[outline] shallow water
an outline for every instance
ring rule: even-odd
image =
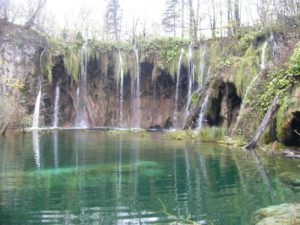
[[[274,157],[267,158],[242,151],[229,149],[215,145],[207,144],[175,142],[167,139],[162,132],[134,133],[121,134],[98,131],[89,131],[71,130],[69,131],[56,131],[49,133],[34,132],[24,136],[20,135],[6,140],[0,140],[0,224],[133,224],[186,224],[192,221],[202,224],[210,224],[231,225],[250,224],[252,213],[259,208],[274,204],[289,202],[300,202],[299,194],[295,193],[288,187],[281,183],[278,177],[281,172],[295,170],[300,162],[292,159],[283,159],[279,160]]]

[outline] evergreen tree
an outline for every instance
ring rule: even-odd
[[[165,31],[169,33],[173,33],[175,37],[176,35],[176,29],[179,24],[180,14],[180,10],[178,9],[179,1],[180,0],[166,0],[164,14],[163,13],[162,25]]]
[[[105,25],[104,27],[107,37],[117,40],[120,38],[121,26],[121,11],[120,7],[119,0],[107,0],[109,1],[107,5],[105,16]]]

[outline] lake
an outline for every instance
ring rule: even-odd
[[[157,224],[187,224],[192,223],[222,225],[232,225],[251,224],[251,216],[255,210],[270,205],[288,202],[299,202],[300,196],[280,181],[279,176],[284,171],[297,171],[300,161],[276,156],[268,157],[241,150],[210,144],[204,144],[191,140],[177,142],[166,137],[166,132],[119,132],[72,130],[41,132],[34,131],[28,134],[15,136],[5,139],[0,139],[0,224],[6,225],[15,224]]]

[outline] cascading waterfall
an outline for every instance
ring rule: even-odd
[[[272,47],[271,52],[271,56],[274,57],[276,55],[278,47],[274,36],[272,32],[271,31],[270,40]]]
[[[123,62],[121,50],[119,50],[119,65],[118,70],[120,85],[119,102],[119,127],[122,127],[123,125],[123,112],[124,94],[124,79]]]
[[[263,46],[262,48],[261,57],[261,63],[260,67],[261,71],[265,69],[265,61],[266,49],[268,45],[268,41],[266,41]],[[247,88],[244,96],[248,96],[248,93],[250,89],[251,89],[253,85],[259,77],[260,73],[257,73],[253,80],[250,83]]]
[[[181,49],[181,52],[178,63],[177,76],[176,85],[175,102],[174,118],[173,119],[175,123],[176,126],[178,126],[178,124],[176,124],[178,121],[178,115],[179,111],[178,106],[179,90],[180,80],[180,74],[182,58],[184,53],[184,49]]]
[[[36,99],[35,107],[34,111],[33,118],[32,128],[35,129],[39,128],[39,117],[40,113],[41,97],[41,84],[40,86],[37,98]]]
[[[196,132],[198,132],[202,129],[205,118],[205,114],[208,104],[208,102],[209,96],[207,95],[204,100],[202,105],[201,108],[198,120],[198,125],[196,129]]]
[[[140,115],[141,117],[140,108],[140,94],[141,96],[140,89],[140,69],[139,52],[139,48],[137,47],[135,47],[134,50],[136,58],[136,81],[135,98],[134,107],[133,105],[134,125],[132,125],[136,128],[139,128],[140,126]]]
[[[82,128],[86,128],[88,125],[85,116],[85,111],[84,113],[85,107],[85,101],[86,95],[87,73],[88,54],[87,47],[87,43],[84,43],[84,44],[81,49],[81,60],[80,65],[81,69],[80,74],[80,81],[79,86],[77,89],[76,95],[77,99],[76,119],[76,126]]]
[[[193,62],[193,44],[192,42],[189,46],[188,63],[188,87],[187,100],[187,104],[185,110],[185,112],[184,117],[186,121],[187,116],[188,118],[189,111],[189,107],[192,97],[193,78],[193,73],[194,69]]]
[[[60,92],[60,88],[58,84],[56,85],[55,94],[55,100],[54,109],[54,113],[53,128],[57,128],[58,127],[59,119],[59,106]]]
[[[253,85],[258,79],[260,75],[260,73],[259,71],[250,83],[247,88],[243,98],[243,102],[240,109],[240,112],[242,112],[244,111],[245,103],[245,99],[248,95]],[[266,41],[263,46],[262,48],[261,57],[261,63],[260,68],[262,72],[265,68],[265,60],[266,50],[268,45],[268,41]],[[238,122],[237,124],[236,122],[235,128],[234,126],[233,133],[236,130]],[[240,113],[236,121],[239,121],[241,115]]]
[[[40,109],[41,101],[42,91],[42,87],[41,76],[40,74],[38,82],[39,84],[39,91],[36,99],[34,111],[33,117],[32,128],[35,129],[39,128],[39,123]],[[40,71],[42,67],[42,58],[46,50],[46,48],[41,52],[40,59]]]
[[[263,46],[262,48],[261,61],[261,65],[260,66],[261,70],[264,70],[266,66],[265,65],[266,51],[268,45],[268,41],[266,41]]]

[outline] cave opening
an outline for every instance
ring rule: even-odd
[[[288,146],[300,147],[300,111],[292,112],[293,116],[289,124],[287,135],[284,139],[283,143]]]

